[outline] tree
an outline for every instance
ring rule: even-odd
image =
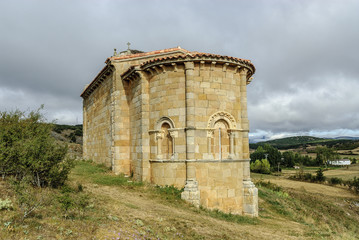
[[[270,165],[277,165],[278,162],[280,162],[282,156],[279,150],[272,146],[268,144],[264,144],[263,146],[259,146],[256,150],[255,152],[250,155],[251,161],[254,162],[257,160],[266,159],[269,161]]]
[[[316,175],[315,180],[319,182],[321,182],[325,181],[325,177],[323,173],[323,169],[321,168],[320,168],[316,171]]]
[[[25,178],[31,179],[32,184],[39,187],[49,186],[56,187],[63,185],[70,171],[74,164],[74,160],[67,157],[67,146],[57,144],[51,135],[51,131],[53,124],[46,123],[40,111],[42,107],[36,111],[33,111],[28,114],[20,111],[8,112],[0,112],[0,172],[3,178],[7,175],[14,176],[16,180],[20,181]]]
[[[257,160],[265,159],[265,155],[266,153],[263,148],[264,147],[260,146],[251,154],[250,155],[251,161],[254,162]]]
[[[283,160],[283,165],[285,165],[287,167],[294,167],[295,163],[295,156],[293,152],[291,151],[287,151],[282,154]]]
[[[266,159],[262,159],[261,162],[262,163],[261,166],[261,173],[266,174],[270,174],[271,170],[270,172],[270,164],[268,160]]]
[[[333,160],[338,159],[338,155],[334,150],[333,148],[328,148],[324,146],[325,147],[317,147],[316,149],[317,157],[316,159],[318,164],[322,166],[327,166],[328,161],[329,161]]]
[[[250,168],[251,171],[254,172],[265,174],[270,174],[270,165],[267,159],[263,159],[261,160],[256,160],[256,161],[251,163]]]

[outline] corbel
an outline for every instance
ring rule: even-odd
[[[230,63],[226,63],[224,64],[223,65],[223,72],[226,72],[227,68],[229,64]]]
[[[214,60],[211,64],[211,71],[215,71],[214,70],[216,63]]]
[[[204,70],[205,65],[205,61],[200,61],[200,70]]]
[[[157,73],[155,74],[159,74],[159,71],[157,67],[155,66],[152,67],[152,69]]]
[[[174,67],[174,70],[172,71],[177,72],[178,68],[177,70],[177,64],[175,63],[170,64]]]
[[[154,72],[151,68],[147,68],[146,70],[150,75],[151,78],[154,74]]]
[[[166,71],[165,66],[161,64],[161,65],[158,66],[162,69],[163,72],[161,73],[166,73]]]

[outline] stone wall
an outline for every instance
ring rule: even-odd
[[[99,163],[105,164],[105,165],[110,167],[112,165],[111,160],[111,140],[112,142],[111,133],[111,96],[112,82],[113,74],[107,78],[107,80],[92,93],[92,97],[84,100],[84,158],[93,160]]]
[[[178,188],[183,188],[185,184],[186,178],[186,169],[185,162],[183,161],[171,161],[163,162],[155,161],[151,161],[151,182],[159,185],[166,186],[170,186],[172,185]]]
[[[242,162],[214,162],[205,161],[201,162],[193,162],[188,164],[194,164],[196,171],[196,181],[197,179],[200,195],[200,204],[205,207],[211,209],[218,209],[228,213],[239,214],[243,214],[243,170],[242,172],[243,166]]]

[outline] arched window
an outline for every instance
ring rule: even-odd
[[[161,146],[162,152],[162,158],[165,159],[169,159],[172,157],[173,153],[173,140],[171,136],[169,131],[168,131],[171,127],[168,122],[164,122],[161,127],[161,131],[163,135],[162,142],[162,148]]]
[[[235,135],[233,132],[236,128],[236,123],[235,119],[231,114],[226,112],[221,111],[215,113],[209,118],[207,126],[208,130],[207,131],[207,136],[208,156],[213,159],[223,160],[224,159],[233,159],[235,156],[235,151],[234,147],[235,139]]]
[[[213,147],[213,152],[215,156],[215,159],[219,159],[220,160],[224,159],[228,159],[229,153],[230,148],[229,150],[230,144],[229,146],[228,123],[224,120],[222,119],[217,121],[214,125]]]
[[[173,122],[170,118],[166,117],[162,117],[157,122],[156,127],[157,153],[157,159],[161,160],[165,160],[176,159],[175,146],[175,139],[177,135],[177,130],[175,130]]]

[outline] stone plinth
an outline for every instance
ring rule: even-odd
[[[201,206],[200,205],[200,192],[198,188],[198,182],[194,180],[187,180],[185,185],[184,190],[181,194],[181,198],[197,207]]]

